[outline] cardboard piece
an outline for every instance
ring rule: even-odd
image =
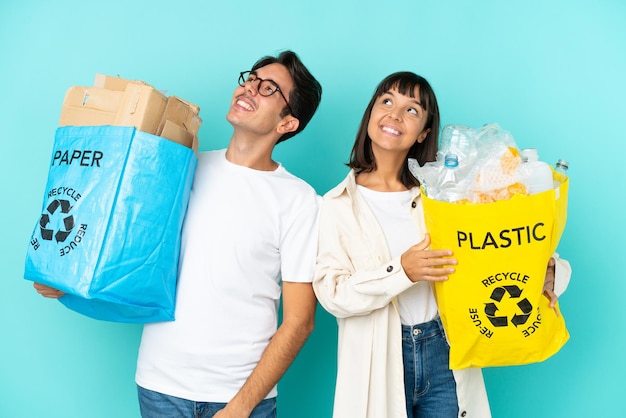
[[[194,141],[194,135],[187,131],[182,127],[171,121],[166,121],[160,136],[181,144],[192,149]]]
[[[113,125],[124,94],[123,92],[114,91],[98,88],[75,86],[67,90],[62,109],[60,120],[60,126],[75,125]]]
[[[177,96],[168,97],[147,83],[137,80],[130,80],[96,73],[93,87],[75,86],[68,89],[63,103],[59,126],[97,126],[102,125],[133,126],[142,131],[163,137],[191,148],[197,151],[199,142],[197,136],[202,120],[199,116],[199,107]]]
[[[129,83],[125,89],[123,98],[118,111],[114,125],[119,126],[134,126],[138,129],[147,133],[156,134],[162,115],[167,103],[167,98],[151,86],[133,83]]]
[[[124,79],[118,76],[117,77],[100,74],[96,74],[94,81],[94,87],[117,91],[125,91],[128,84],[133,83],[131,84],[147,85],[144,81]]]
[[[175,123],[194,135],[197,135],[202,121],[198,114],[199,112],[199,107],[184,100],[176,96],[170,96],[167,100],[167,104],[163,113],[159,127],[157,130],[157,135],[160,135],[166,122],[170,121]]]

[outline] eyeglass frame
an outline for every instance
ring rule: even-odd
[[[268,79],[263,79],[258,76],[255,71],[248,70],[246,71],[240,72],[238,82],[240,86],[244,87],[246,82],[255,83],[253,82],[259,81],[259,84],[257,88],[257,92],[264,97],[269,97],[278,92],[284,100],[286,104],[290,114],[295,117],[294,113],[287,99],[283,93],[282,90],[274,80]],[[268,82],[273,87],[276,89],[269,94],[262,94],[260,87],[263,82]],[[248,80],[249,75],[254,75],[256,78],[253,80]]]

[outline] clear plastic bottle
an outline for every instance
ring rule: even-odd
[[[462,162],[475,154],[475,145],[472,138],[476,130],[463,125],[445,125],[442,130],[439,148],[440,154],[444,156],[450,154],[455,154],[459,162]]]
[[[569,167],[569,162],[565,160],[561,159],[559,159],[555,165],[555,170],[564,174],[567,175],[567,171]]]
[[[556,162],[555,167],[555,171],[567,176],[567,171],[569,167],[569,162],[565,160],[561,159],[560,159]],[[558,187],[561,183],[561,182],[555,179],[554,182],[554,188]]]
[[[534,194],[543,192],[554,188],[552,170],[548,164],[539,160],[537,149],[532,148],[521,149],[520,154],[523,160],[522,171],[524,179],[524,183],[528,190],[529,194]]]
[[[465,197],[459,186],[458,172],[459,160],[457,155],[453,153],[446,153],[444,160],[444,164],[442,170],[436,199],[442,201],[451,202],[455,202],[464,198]]]

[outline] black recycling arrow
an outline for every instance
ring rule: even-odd
[[[63,221],[65,229],[65,230],[69,232],[70,231],[74,228],[74,220],[72,215],[65,217]]]
[[[69,212],[72,207],[69,201],[67,200],[60,200],[61,210],[62,213],[69,213]]]
[[[47,210],[50,214],[54,214],[54,213],[59,206],[60,206],[60,202],[58,200],[54,200],[48,205]]]
[[[56,232],[55,237],[57,243],[60,242],[64,242],[65,240],[69,235],[71,231],[62,231],[60,230]]]
[[[518,307],[521,309],[524,314],[530,314],[530,313],[532,310],[532,304],[527,300],[529,299],[525,298],[524,299],[517,303]]]
[[[518,286],[514,285],[509,285],[511,286],[503,286],[512,298],[517,298],[521,296],[522,291]]]
[[[498,309],[495,303],[485,303],[485,313],[487,317],[492,324],[497,327],[507,326],[508,321],[506,316],[495,316]]]
[[[493,300],[500,302],[505,293],[505,289],[502,288],[502,287],[498,287],[493,290],[490,298]]]
[[[504,327],[508,325],[508,320],[506,316],[503,316],[499,317],[488,317],[489,321],[496,327]]]
[[[498,311],[498,309],[495,303],[486,303],[485,306],[485,314],[489,316],[495,316],[496,312]]]
[[[525,324],[530,316],[530,314],[532,311],[532,304],[525,298],[516,304],[521,310],[524,314],[516,314],[512,317],[511,321],[516,327],[519,325]]]
[[[47,240],[52,240],[53,234],[53,230],[49,229],[46,228],[49,223],[50,223],[50,219],[48,215],[48,214],[43,213],[40,219],[40,230],[42,238],[42,239]]]
[[[42,239],[47,240],[52,240],[53,234],[53,230],[41,228],[41,233]]]
[[[531,314],[522,315],[516,314],[512,317],[511,322],[511,323],[515,325],[515,327],[516,327],[525,323],[526,323],[530,315]]]

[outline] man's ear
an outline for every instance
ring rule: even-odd
[[[281,121],[277,127],[277,131],[281,136],[287,133],[296,131],[299,126],[299,120],[291,115],[288,115]]]

